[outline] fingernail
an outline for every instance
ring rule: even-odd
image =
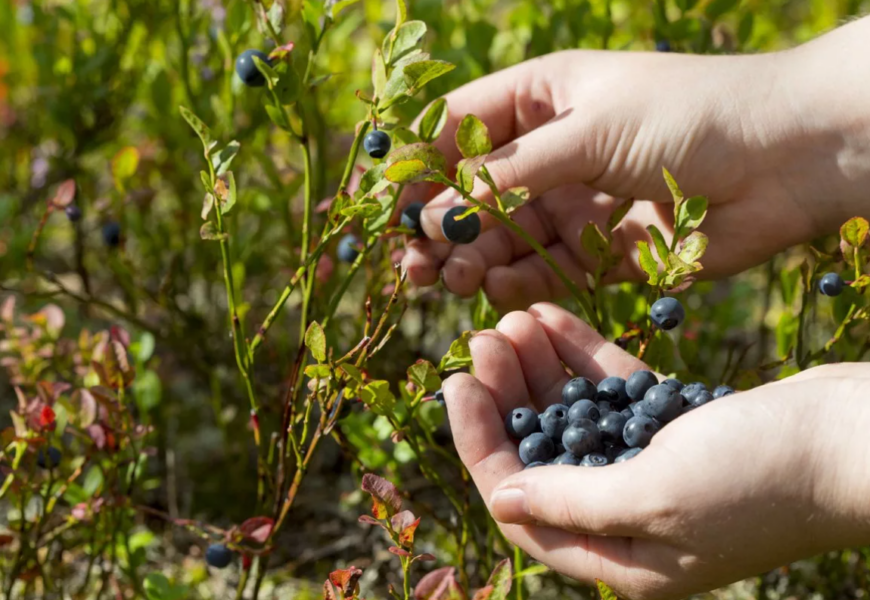
[[[524,490],[513,488],[494,491],[491,500],[491,512],[493,517],[498,521],[506,523],[521,523],[531,520],[532,516],[528,507],[526,495]]]

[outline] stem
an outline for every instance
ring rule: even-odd
[[[344,192],[350,181],[359,151],[361,145],[370,125],[369,121],[365,119],[361,124],[351,147],[350,153],[342,176],[336,196]]]
[[[301,259],[302,263],[306,262],[309,254],[310,236],[312,213],[312,181],[312,168],[310,144],[306,133],[303,129],[302,144],[304,171],[304,214],[302,230],[302,238]],[[300,324],[300,344],[304,338],[307,327],[309,306],[313,290],[314,273],[305,271],[303,286],[305,290],[303,297]]]

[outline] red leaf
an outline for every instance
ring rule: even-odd
[[[74,199],[76,191],[75,181],[72,179],[68,179],[60,184],[52,201],[55,206],[63,208],[70,204]]]
[[[272,50],[269,55],[269,59],[276,59],[281,60],[287,58],[296,45],[292,42],[287,42],[287,43],[277,47]]]
[[[56,415],[54,410],[50,406],[46,405],[40,410],[39,417],[39,425],[44,428],[54,429],[56,420]]]
[[[416,518],[414,514],[409,510],[403,510],[403,511],[396,513],[390,520],[391,525],[394,530],[401,532],[410,525],[413,524]]]
[[[380,527],[385,530],[387,530],[386,526],[383,523],[368,515],[363,515],[358,518],[358,522],[369,525],[374,525]]]
[[[440,600],[446,592],[449,586],[451,581],[455,580],[455,568],[449,566],[438,569],[427,574],[419,581],[414,591],[415,600]]]
[[[488,585],[478,590],[473,597],[472,600],[492,600],[491,596],[494,590],[493,586]]]
[[[240,531],[246,539],[254,541],[261,544],[265,543],[271,533],[274,523],[274,519],[267,517],[254,517],[247,520],[240,525]]]
[[[410,552],[401,548],[394,546],[388,547],[388,551],[398,556],[403,557],[407,557],[411,556]]]
[[[402,500],[395,485],[385,479],[371,473],[368,473],[363,476],[361,489],[372,496],[373,502],[372,513],[375,518],[385,519],[401,510]]]
[[[422,561],[433,561],[437,559],[434,555],[427,553],[423,553],[425,554],[416,555],[412,560],[412,562],[419,560]]]
[[[98,424],[93,424],[86,428],[87,433],[88,433],[97,449],[101,450],[106,447],[106,432],[102,425]]]
[[[364,574],[362,570],[354,566],[351,566],[346,569],[333,571],[329,575],[329,581],[335,586],[340,589],[345,596],[353,596],[356,592],[357,585],[359,578]]]
[[[467,600],[467,596],[465,592],[461,587],[454,577],[449,582],[446,596],[444,596],[444,600]]]
[[[331,583],[328,580],[324,582],[323,589],[323,600],[338,600],[335,590]]]
[[[402,545],[409,547],[413,547],[414,541],[415,532],[420,522],[420,518],[418,518],[408,526],[401,530],[399,538]]]

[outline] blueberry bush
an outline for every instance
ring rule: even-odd
[[[453,450],[440,390],[442,377],[471,366],[467,341],[474,331],[493,326],[499,317],[483,295],[460,301],[439,288],[411,288],[400,267],[404,236],[421,235],[418,205],[397,214],[398,197],[409,183],[428,181],[453,188],[473,203],[443,221],[444,235],[459,244],[476,239],[483,210],[528,241],[572,292],[564,303],[612,340],[672,379],[659,386],[642,372],[625,381],[573,381],[554,410],[540,417],[518,411],[505,423],[530,466],[547,460],[597,466],[636,455],[661,424],[693,406],[829,361],[864,359],[868,343],[867,220],[845,222],[839,236],[791,249],[747,273],[717,283],[703,280],[705,197],[685,197],[666,169],[662,171],[673,194],[676,235],[670,245],[654,226],[638,246],[646,283],[604,286],[601,280],[618,260],[610,236],[633,201],[627,198],[606,223],[590,223],[582,233],[583,246],[599,263],[587,282],[574,282],[510,216],[530,199],[525,187],[498,192],[483,162],[492,148],[486,123],[465,115],[455,142],[464,158],[454,173],[434,146],[448,115],[442,94],[472,79],[532,57],[571,47],[706,53],[759,52],[794,45],[869,7],[868,1],[782,0],[563,0],[545,3],[528,0],[73,0],[0,1],[0,534],[0,593],[6,598],[447,598],[616,598],[605,584],[586,590],[530,560],[503,538]],[[847,597],[867,588],[869,548],[825,555],[722,590],[716,597]],[[468,195],[476,178],[494,188],[496,204],[483,206]],[[369,499],[372,515],[357,519]]]

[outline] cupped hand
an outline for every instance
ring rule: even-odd
[[[780,382],[713,401],[667,424],[640,455],[623,463],[602,467],[548,466],[524,471],[515,446],[504,431],[504,416],[516,407],[527,406],[540,410],[559,401],[561,388],[569,379],[562,362],[575,373],[597,381],[608,375],[626,376],[645,365],[598,335],[575,316],[553,305],[537,304],[527,312],[509,313],[495,329],[479,333],[470,341],[476,377],[465,374],[452,376],[445,384],[445,395],[456,447],[492,513],[508,539],[551,568],[587,583],[599,578],[630,600],[670,599],[712,589],[822,551],[870,541],[866,503],[870,473],[870,455],[861,432],[870,426],[870,412],[859,399],[870,375],[867,365],[839,365],[815,369]]]
[[[611,280],[639,279],[635,241],[647,238],[646,225],[656,224],[669,238],[673,228],[673,202],[662,175],[662,166],[671,171],[687,195],[709,195],[711,206],[703,230],[710,238],[703,276],[713,277],[737,272],[768,259],[773,253],[841,225],[839,204],[852,196],[844,190],[858,175],[841,171],[826,123],[817,125],[818,115],[794,100],[793,65],[802,62],[789,53],[752,56],[718,56],[590,51],[568,51],[535,59],[476,81],[448,95],[449,120],[436,144],[452,165],[460,158],[453,139],[458,123],[467,113],[475,114],[488,126],[495,148],[485,164],[501,191],[516,186],[529,187],[533,201],[515,213],[515,220],[549,251],[570,277],[580,284],[596,262],[581,249],[580,232],[590,220],[603,227],[614,208],[627,197],[639,200],[615,233],[615,247],[626,258],[610,275]],[[432,198],[423,213],[422,224],[429,239],[410,241],[404,264],[416,285],[432,285],[441,277],[449,291],[467,297],[482,287],[495,306],[504,311],[565,295],[563,284],[525,242],[488,216],[483,214],[484,233],[472,244],[456,246],[446,243],[441,231],[441,218],[452,205],[465,203],[452,191],[424,185],[411,188],[401,202]],[[492,204],[491,191],[478,180],[473,195]],[[828,157],[819,154],[825,146],[831,151]]]

